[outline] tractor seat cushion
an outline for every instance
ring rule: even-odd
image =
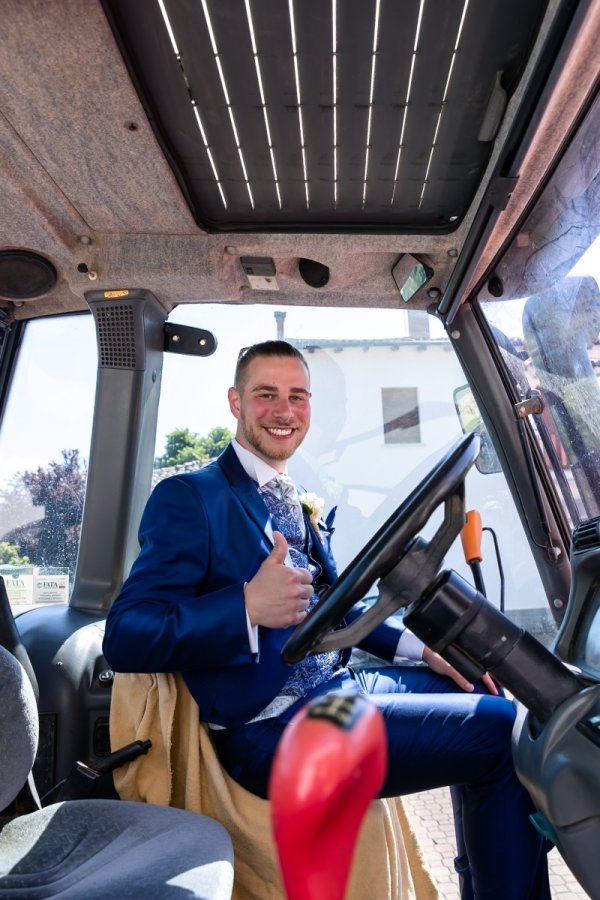
[[[128,897],[161,898],[186,896],[214,900],[229,900],[233,885],[233,850],[225,829],[213,819],[190,812],[116,800],[84,800],[58,803],[31,814],[8,820],[0,820],[0,899],[18,897],[22,900],[57,897],[67,900],[114,900]]]

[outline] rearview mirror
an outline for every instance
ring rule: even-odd
[[[415,295],[430,279],[434,274],[432,269],[416,257],[409,254],[403,254],[395,265],[392,270],[392,276],[403,300],[408,303]]]

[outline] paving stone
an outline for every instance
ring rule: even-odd
[[[455,845],[452,810],[448,788],[442,788],[419,794],[412,794],[403,798],[406,813],[416,833],[443,900],[460,900],[457,875],[454,871],[453,860],[455,852]],[[550,852],[548,859],[552,897],[556,900],[588,900],[588,895],[579,884],[556,849]]]

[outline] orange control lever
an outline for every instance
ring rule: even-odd
[[[276,752],[269,785],[272,821],[282,877],[288,900],[343,900],[359,829],[368,806],[383,784],[387,767],[387,739],[382,714],[365,696],[346,691],[336,691],[319,698],[308,704],[294,716],[285,730]]]
[[[477,510],[469,510],[466,515],[466,522],[461,531],[461,537],[465,559],[471,569],[475,586],[478,591],[485,596],[486,592],[481,569],[482,554],[481,550],[482,530],[483,532],[481,516]]]
[[[469,510],[466,515],[466,521],[461,531],[461,538],[465,560],[469,564],[475,561],[482,562],[481,544],[482,538],[482,521],[480,513],[476,510]]]

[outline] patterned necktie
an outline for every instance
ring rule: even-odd
[[[297,490],[291,478],[286,474],[280,474],[265,484],[264,487],[270,491],[275,497],[287,505],[293,511],[295,519],[304,532],[304,520]]]
[[[279,499],[286,503],[290,504],[298,502],[298,495],[294,484],[288,474],[279,474],[264,485],[267,488]]]
[[[286,475],[279,475],[259,488],[265,495],[272,494],[264,501],[272,515],[278,517],[278,528],[287,540],[290,557],[293,565],[307,568],[316,579],[322,570],[308,555],[308,548],[305,544],[306,532],[303,514],[297,491],[291,479]],[[340,652],[336,650],[307,657],[294,665],[278,697],[303,697],[316,687],[332,678],[340,661]],[[315,591],[309,603],[309,611],[318,601],[318,595]],[[272,715],[269,705],[266,709],[268,715]],[[256,719],[263,718],[261,713]],[[286,522],[286,513],[290,514]]]

